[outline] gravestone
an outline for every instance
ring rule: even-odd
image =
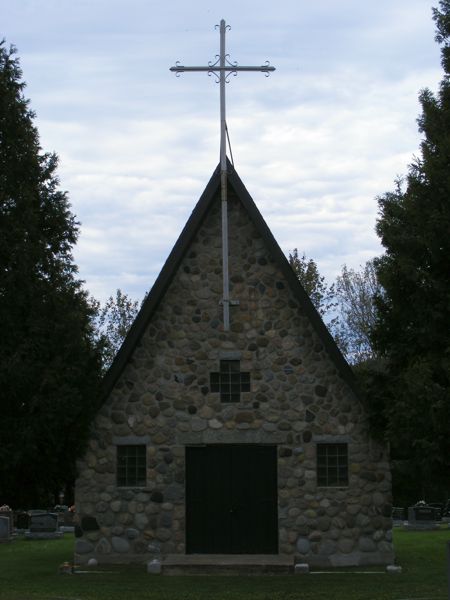
[[[402,507],[393,507],[392,510],[392,517],[393,521],[399,521],[403,522],[403,521],[407,520],[406,515],[406,510]]]
[[[13,511],[9,510],[1,510],[0,513],[0,517],[4,518],[8,520],[9,532],[10,536],[11,535],[13,531],[14,515]]]
[[[75,525],[74,521],[75,513],[70,511],[63,512],[59,516],[59,530],[65,533],[66,532],[72,533],[75,529]]]
[[[30,519],[29,532],[25,532],[25,539],[52,539],[61,537],[63,533],[58,531],[58,522],[56,513],[44,512],[40,513],[35,513],[31,514]]]
[[[408,528],[419,529],[435,529],[439,527],[436,522],[437,518],[436,509],[425,504],[422,504],[414,506],[408,508]]]
[[[16,514],[16,526],[17,530],[27,530],[29,529],[30,521],[30,517],[29,513],[25,512],[21,512]]]
[[[6,517],[0,516],[0,543],[4,542],[8,542],[11,540],[10,529],[10,522],[8,518]]]
[[[74,526],[74,519],[75,513],[70,511],[68,511],[63,514],[63,525],[66,526]]]

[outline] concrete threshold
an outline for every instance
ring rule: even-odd
[[[253,574],[257,575],[262,574],[285,574],[293,572],[293,557],[285,555],[264,555],[234,554],[230,555],[220,554],[193,554],[189,555],[167,555],[162,562],[162,569],[164,574],[173,575],[212,575],[217,574],[226,575]]]

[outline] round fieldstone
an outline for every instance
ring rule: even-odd
[[[312,531],[309,535],[309,540],[312,542],[318,542],[322,540],[322,533],[316,530],[317,531]]]
[[[277,425],[274,423],[263,423],[262,428],[263,426],[264,431],[272,432],[277,430]]]
[[[83,516],[81,520],[81,527],[83,531],[95,531],[99,530],[99,526],[95,517],[91,516]]]
[[[184,487],[176,482],[172,484],[168,485],[165,491],[165,500],[169,502],[175,502],[184,499]]]
[[[290,423],[286,421],[283,421],[278,424],[278,429],[282,431],[287,431],[291,430],[292,426],[291,423]]]
[[[375,482],[377,479],[375,473],[371,471],[361,471],[359,475],[360,477],[361,478],[367,481]]]
[[[93,552],[94,548],[93,544],[85,540],[79,539],[76,541],[75,548],[75,553],[83,555],[88,553]]]
[[[136,526],[138,530],[144,530],[147,525],[149,521],[147,516],[143,513],[139,513],[135,515],[134,520]]]
[[[329,530],[331,523],[331,519],[326,516],[322,516],[318,518],[317,523],[319,529],[324,532]]]
[[[279,456],[282,457],[288,457],[292,456],[292,449],[287,447],[280,447],[279,452]]]
[[[156,536],[159,541],[164,542],[168,541],[171,537],[171,532],[169,529],[165,528],[158,528],[156,532]]]
[[[321,385],[317,385],[315,388],[315,394],[320,397],[325,397],[327,393],[327,389],[325,386]]]
[[[204,431],[207,427],[207,422],[203,419],[197,418],[193,418],[191,422],[192,431],[197,432]]]
[[[125,538],[113,536],[111,541],[113,550],[118,553],[126,553],[129,551],[130,547],[128,540],[124,539]]]
[[[84,534],[86,539],[92,542],[96,542],[99,538],[100,536],[100,532],[98,531],[94,531],[92,532],[88,532]]]
[[[162,570],[161,560],[153,559],[147,563],[147,573],[155,575],[161,574]]]
[[[150,554],[160,554],[161,551],[160,546],[158,543],[153,542],[148,544],[147,549]]]
[[[372,496],[373,504],[377,506],[380,506],[384,504],[385,500],[385,496],[379,492],[375,492]]]
[[[304,443],[308,443],[311,441],[312,437],[312,432],[310,431],[306,431],[304,432],[303,433],[303,441]]]
[[[109,506],[107,502],[103,501],[101,501],[96,504],[96,512],[99,513],[103,513],[107,511]]]
[[[305,413],[305,421],[308,422],[312,422],[314,421],[316,416],[313,412],[308,409],[307,409]]]
[[[163,459],[166,464],[170,464],[172,463],[174,459],[173,455],[171,451],[166,451],[168,452],[164,452],[164,454]]]
[[[236,423],[252,423],[254,419],[254,416],[252,412],[248,411],[243,411],[238,413],[237,412],[235,419]]]
[[[173,522],[171,514],[166,512],[167,513],[162,513],[160,520],[160,525],[163,527],[167,528],[171,528],[172,526],[172,522]]]
[[[392,544],[391,544],[388,542],[384,541],[380,541],[378,544],[378,549],[379,551],[384,553],[388,553],[393,551]]]
[[[98,554],[104,555],[105,554],[109,554],[111,551],[111,545],[107,539],[105,538],[101,538],[97,544],[95,548],[95,552]]]
[[[382,530],[376,530],[373,534],[373,540],[377,542],[381,541],[384,537],[384,531]]]
[[[330,555],[335,553],[336,551],[336,544],[334,541],[330,540],[326,539],[328,540],[323,540],[319,545],[318,551],[319,555],[324,556],[330,556]]]
[[[133,552],[137,554],[145,554],[147,551],[147,543],[143,540],[136,540],[133,545]]]
[[[371,518],[366,515],[362,514],[358,514],[356,518],[356,525],[359,527],[364,528],[368,526],[371,522]]]
[[[296,545],[297,551],[301,554],[308,554],[310,550],[310,542],[307,538],[301,537],[297,539]]]
[[[372,552],[376,550],[376,545],[374,541],[370,538],[366,537],[361,537],[359,541],[359,549],[363,552]]]
[[[124,413],[123,412],[113,411],[111,414],[111,418],[114,423],[117,424],[122,424],[126,422],[126,418]]]
[[[344,538],[338,542],[338,548],[341,552],[345,554],[349,554],[353,549],[354,545],[354,540],[348,538]]]
[[[136,529],[132,528],[128,528],[126,531],[126,535],[128,539],[136,539],[139,535],[139,531]]]
[[[354,516],[350,515],[345,515],[345,518],[344,516],[345,523],[348,528],[352,528],[355,526],[355,522],[356,520]]]

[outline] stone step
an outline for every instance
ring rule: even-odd
[[[177,555],[167,555],[162,562],[162,570],[165,575],[235,575],[244,574],[249,575],[253,574],[257,575],[264,574],[285,574],[293,572],[293,557],[285,555],[251,555],[247,554],[241,555],[205,554]]]

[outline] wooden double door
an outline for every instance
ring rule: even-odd
[[[242,445],[210,445],[212,446],[186,447],[186,553],[235,554],[276,554],[278,550],[277,481],[277,454],[275,446]]]

